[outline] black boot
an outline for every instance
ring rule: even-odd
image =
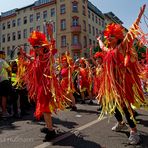
[[[77,111],[77,107],[76,106],[72,106],[71,109],[71,111]]]
[[[41,132],[47,134],[49,131],[47,127],[44,127],[40,129]]]
[[[44,142],[49,141],[54,138],[57,136],[55,135],[57,135],[55,130],[51,130],[53,131],[48,131],[46,135],[44,141],[43,139]]]

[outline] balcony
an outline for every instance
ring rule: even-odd
[[[79,44],[73,44],[71,45],[71,49],[75,51],[76,50],[81,50],[82,48],[82,47],[81,43],[77,43]]]
[[[71,32],[77,32],[77,33],[81,32],[81,26],[79,25],[77,26],[71,26]]]
[[[78,0],[72,0],[72,3],[77,2],[78,4]]]

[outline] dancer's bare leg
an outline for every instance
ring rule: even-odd
[[[51,131],[53,130],[52,121],[51,113],[44,113],[43,116],[44,114],[44,119],[46,123],[48,130]]]

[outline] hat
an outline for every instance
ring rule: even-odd
[[[41,32],[37,31],[33,31],[28,39],[28,40],[33,47],[38,46],[48,46],[49,44],[45,35],[46,34],[44,34]]]
[[[123,39],[124,38],[123,27],[121,25],[113,23],[112,23],[108,25],[107,25],[106,29],[104,31],[104,38],[108,39],[109,38],[112,36],[116,38],[117,39]]]

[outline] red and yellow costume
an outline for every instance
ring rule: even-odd
[[[63,55],[61,59],[61,62],[67,64],[67,67],[62,67],[61,70],[60,75],[61,73],[61,80],[62,78],[61,83],[61,88],[65,94],[65,95],[70,93],[71,92],[73,93],[75,91],[72,78],[73,66],[73,64],[72,60],[70,56],[66,54],[67,55]]]
[[[138,24],[140,20],[141,14],[142,13],[140,13],[138,18],[129,30],[125,37],[124,38],[123,29],[120,25],[116,24],[109,24],[106,29],[104,33],[104,37],[106,38],[108,42],[110,41],[110,37],[114,37],[118,40],[122,40],[122,42],[113,48],[108,47],[108,48],[104,46],[100,39],[99,42],[101,49],[106,52],[104,57],[102,73],[103,77],[101,77],[100,83],[100,87],[97,98],[101,101],[102,105],[102,112],[101,116],[102,116],[107,113],[112,114],[114,113],[116,107],[121,113],[122,114],[124,114],[123,107],[127,108],[130,114],[132,119],[133,119],[133,112],[131,106],[131,104],[137,107],[139,107],[142,105],[146,104],[146,101],[144,97],[139,76],[141,72],[141,70],[138,62],[137,59],[136,53],[133,48],[132,49],[134,39],[139,35],[143,35],[143,34],[140,30]]]
[[[79,84],[80,92],[83,92],[87,90],[91,91],[92,81],[91,71],[87,61],[83,58],[82,57],[79,61],[80,64],[85,64],[85,67],[80,67],[79,70]]]
[[[28,94],[30,99],[34,99],[36,103],[36,108],[35,115],[38,119],[39,118],[41,117],[42,113],[50,113],[55,112],[59,109],[63,109],[64,108],[65,98],[60,88],[59,82],[56,77],[54,70],[53,63],[54,65],[54,55],[56,51],[55,47],[55,43],[54,39],[52,39],[48,42],[46,37],[43,33],[36,31],[34,31],[31,35],[29,39],[30,44],[33,46],[35,53],[34,57],[31,59],[26,68],[23,79],[26,84],[28,90]]]
[[[94,77],[94,84],[93,93],[96,95],[98,93],[100,86],[101,83],[100,82],[102,75],[103,77],[102,72],[102,68],[103,68],[101,63],[101,65],[99,64],[97,65],[96,66]],[[96,52],[94,56],[95,59],[101,58],[103,63],[104,54],[101,52]]]

